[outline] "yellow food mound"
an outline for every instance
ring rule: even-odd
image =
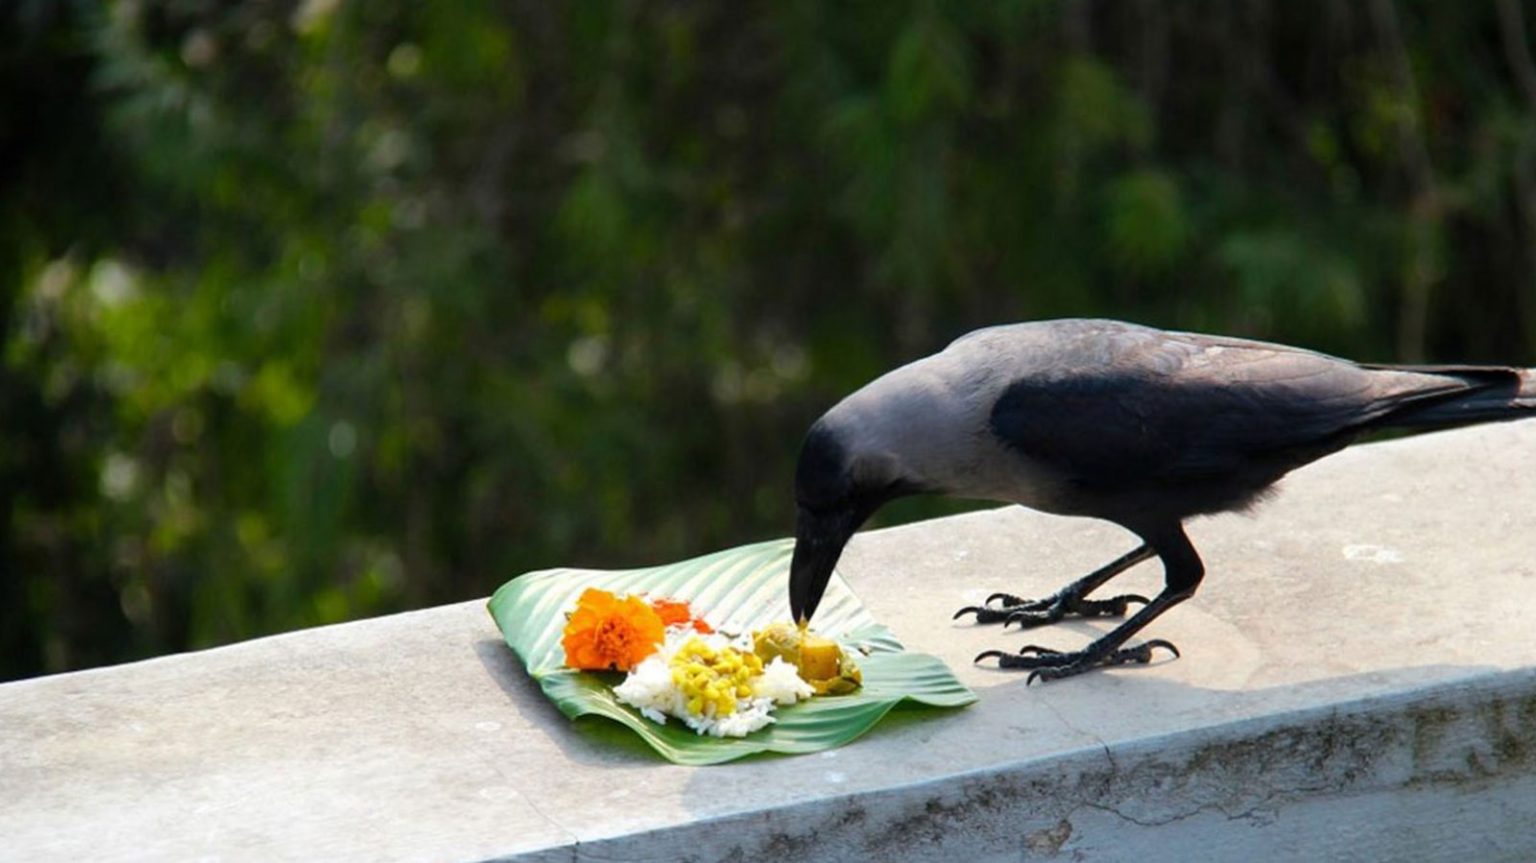
[[[785,622],[771,624],[754,633],[754,652],[765,663],[776,657],[781,657],[795,666],[801,677],[815,689],[818,694],[846,694],[857,690],[862,684],[862,674],[859,668],[835,641],[821,636],[809,634],[804,628]]]
[[[745,698],[753,695],[749,680],[763,671],[763,661],[755,654],[745,654],[729,648],[717,650],[698,638],[693,638],[682,646],[669,662],[673,683],[684,693],[688,712],[704,716],[706,705],[713,705],[715,716],[728,716],[735,711],[737,697]]]

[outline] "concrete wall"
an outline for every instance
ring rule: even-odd
[[[1004,509],[859,536],[840,568],[873,613],[912,648],[942,656],[981,699],[960,711],[899,710],[863,739],[833,752],[690,769],[666,764],[604,720],[567,721],[548,705],[512,657],[479,602],[278,636],[199,653],[0,686],[0,860],[877,860],[1536,859],[1536,422],[1452,432],[1354,449],[1296,473],[1256,516],[1209,518],[1190,528],[1210,570],[1201,592],[1146,633],[1177,642],[1184,658],[1025,688],[1022,676],[970,665],[978,650],[1036,642],[1074,648],[1113,622],[1069,622],[1025,634],[949,621],[952,611],[997,589],[1039,595],[1131,548],[1133,539],[1112,526]],[[1161,570],[1152,562],[1124,576],[1126,589],[1155,591]]]

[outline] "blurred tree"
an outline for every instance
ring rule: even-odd
[[[1526,8],[1511,0],[1485,7],[1420,2],[1182,3],[1017,0],[989,4],[632,2],[455,4],[177,0],[21,0],[0,9],[0,331],[0,508],[0,678],[74,668],[483,594],[517,572],[554,564],[641,565],[787,532],[793,512],[788,480],[802,429],[844,391],[975,326],[1024,318],[1095,314],[1285,340],[1371,360],[1436,358],[1536,362],[1536,80]],[[931,515],[953,505],[917,500],[886,519]]]

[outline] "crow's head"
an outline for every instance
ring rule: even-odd
[[[823,420],[812,426],[803,443],[796,471],[796,541],[791,565],[790,592],[791,613],[796,621],[809,620],[820,602],[835,565],[852,534],[882,505],[897,497],[923,490],[903,475],[897,455],[861,445],[857,428],[834,426]]]

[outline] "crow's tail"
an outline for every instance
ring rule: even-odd
[[[1466,384],[1467,388],[1408,403],[1380,419],[1380,426],[1411,428],[1430,428],[1528,418],[1536,418],[1536,369],[1524,369],[1478,366],[1374,366],[1376,368],[1436,375],[1457,379]]]

